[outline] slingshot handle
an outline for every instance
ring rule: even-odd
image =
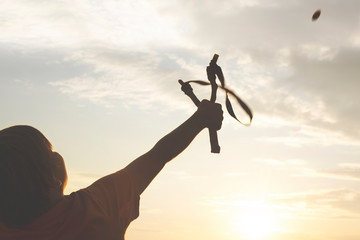
[[[211,94],[210,101],[215,103],[216,99],[216,95],[218,87],[216,83],[216,68],[220,68],[216,65],[219,55],[218,54],[214,54],[213,58],[210,63],[206,70],[207,70],[208,80],[210,81],[211,85]],[[209,128],[209,133],[211,148],[211,152],[214,153],[220,153],[220,147],[218,143],[218,138],[217,131],[213,129]]]
[[[209,133],[211,148],[211,152],[214,153],[220,153],[220,147],[218,143],[218,138],[217,131],[213,129],[209,129]]]

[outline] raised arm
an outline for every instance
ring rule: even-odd
[[[165,164],[174,158],[183,151],[202,130],[207,127],[215,128],[216,130],[220,130],[223,117],[223,113],[220,104],[212,103],[204,99],[199,106],[198,110],[187,120],[174,130],[158,141],[152,149],[129,164],[126,168],[134,174],[137,180],[139,187],[139,194],[141,194],[161,170]]]

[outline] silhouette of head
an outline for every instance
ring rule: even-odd
[[[7,128],[0,131],[0,190],[1,194],[0,201],[0,221],[7,226],[20,228],[25,225],[37,217],[48,211],[51,206],[51,193],[57,192],[58,194],[62,195],[67,182],[67,175],[63,158],[57,153],[52,151],[52,145],[42,133],[33,127],[20,125]]]

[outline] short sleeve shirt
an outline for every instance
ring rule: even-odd
[[[24,228],[20,229],[10,229],[0,224],[0,239],[5,240],[25,239],[30,240],[98,240],[102,239],[111,240],[124,240],[124,234],[130,222],[137,218],[139,214],[139,197],[137,184],[134,176],[128,170],[124,169],[100,179],[88,187],[67,195],[64,199],[48,212],[33,221]]]

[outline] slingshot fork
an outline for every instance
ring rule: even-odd
[[[222,84],[222,77],[221,79],[222,74],[221,69],[216,63],[219,56],[220,55],[214,54],[213,58],[210,63],[206,70],[207,72],[208,80],[210,81],[211,87],[211,93],[210,102],[215,102],[216,100],[216,96],[218,85],[217,87],[216,81],[216,77],[217,75]],[[194,103],[197,107],[200,103],[199,100],[193,92],[193,90],[189,83],[184,83],[181,79],[177,81],[182,85],[181,89]],[[214,153],[220,153],[220,147],[218,143],[218,139],[217,132],[215,129],[209,128],[209,133],[211,148],[211,152]]]

